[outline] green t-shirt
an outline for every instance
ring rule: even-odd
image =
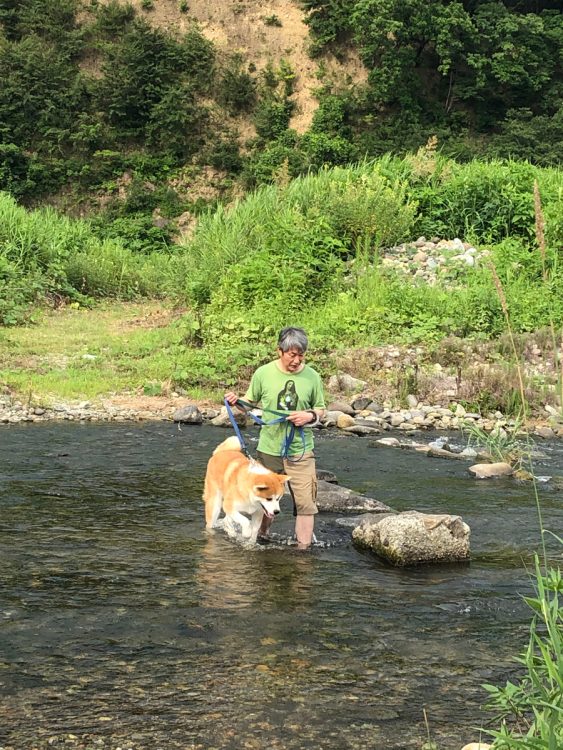
[[[262,408],[282,412],[290,412],[311,409],[325,409],[325,403],[321,378],[317,372],[306,364],[299,373],[286,373],[281,370],[276,360],[257,368],[244,399],[260,405]],[[270,455],[280,455],[289,422],[283,422],[278,424],[261,427],[258,450]],[[299,455],[303,450],[303,442],[300,435],[300,431],[296,430],[295,435],[288,452],[290,456]],[[305,452],[313,450],[313,429],[304,426]],[[265,422],[275,419],[275,415],[265,412],[263,418]]]

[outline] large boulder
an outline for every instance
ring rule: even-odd
[[[341,391],[348,392],[361,391],[367,386],[367,382],[356,378],[346,373],[340,373],[331,377],[328,382],[328,387],[329,391]]]
[[[427,514],[416,511],[408,511],[393,515],[377,516],[370,515],[363,518],[352,534],[353,541],[359,546],[369,549],[396,566],[406,566],[424,563],[437,563],[463,561],[469,559],[469,548],[470,528],[460,517],[446,514]]]
[[[378,500],[365,496],[355,492],[350,489],[321,480],[318,480],[318,485],[317,506],[320,511],[331,512],[368,512],[375,513],[390,512],[391,508]]]
[[[333,401],[328,404],[327,409],[328,413],[332,412],[336,412],[340,413],[347,414],[353,417],[355,414],[355,409],[353,409],[351,405],[343,401]]]

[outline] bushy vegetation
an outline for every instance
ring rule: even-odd
[[[24,0],[0,11],[0,75],[3,83],[0,93],[0,187],[19,197],[44,196],[70,183],[78,193],[104,184],[129,169],[144,177],[143,163],[152,160],[151,171],[161,177],[200,150],[205,143],[215,76],[215,50],[195,25],[182,35],[155,29],[128,5],[114,1],[84,8],[75,0]]]
[[[503,330],[502,313],[487,266],[467,267],[461,277],[431,287],[405,280],[379,263],[379,251],[424,233],[428,236],[464,236],[487,250],[503,284],[515,331],[533,331],[553,320],[558,326],[563,320],[563,276],[559,255],[563,242],[563,181],[560,171],[517,162],[474,162],[462,165],[438,155],[432,145],[406,158],[389,157],[344,168],[336,167],[303,177],[262,188],[229,208],[220,207],[201,216],[194,236],[184,245],[174,246],[170,228],[144,223],[135,200],[126,221],[118,217],[110,224],[71,221],[46,210],[27,213],[5,194],[0,203],[2,233],[0,244],[5,290],[2,303],[13,310],[4,322],[18,322],[14,310],[42,295],[54,294],[73,301],[79,295],[124,297],[173,293],[197,312],[202,341],[216,342],[225,337],[232,343],[263,336],[264,309],[273,328],[292,317],[315,327],[318,340],[331,347],[341,342],[373,344],[395,339],[408,342],[437,340],[447,335],[492,337]],[[545,255],[535,249],[534,179],[539,183],[545,215]]]
[[[563,282],[559,249],[563,244],[561,221],[562,177],[559,171],[542,169],[523,163],[502,162],[461,164],[439,157],[432,148],[403,159],[389,157],[348,168],[335,168],[262,189],[237,205],[202,218],[196,234],[183,250],[188,301],[199,311],[204,341],[261,339],[264,310],[274,329],[289,318],[304,320],[322,346],[374,344],[392,340],[409,342],[438,340],[448,335],[491,337],[501,333],[505,324],[489,268],[485,265],[465,269],[459,278],[433,286],[408,281],[378,263],[380,249],[424,233],[428,236],[463,236],[487,249],[503,284],[516,331],[532,331],[554,320],[558,326],[563,320]],[[539,181],[545,208],[547,245],[544,269],[541,255],[535,246],[533,180]]]
[[[299,73],[283,58],[258,71],[237,53],[220,57],[194,22],[185,33],[150,26],[150,8],[138,12],[127,2],[81,3],[77,0],[25,0],[3,4],[0,14],[0,188],[25,201],[46,197],[64,188],[82,198],[93,190],[107,190],[125,172],[164,183],[188,161],[221,169],[250,189],[273,180],[285,163],[291,178],[328,165],[344,165],[358,159],[417,150],[432,134],[438,135],[443,151],[465,161],[477,156],[520,158],[541,165],[557,164],[563,151],[562,66],[559,51],[563,37],[563,13],[548,4],[520,5],[494,0],[478,3],[406,2],[306,0],[305,5],[315,55],[326,49],[338,56],[355,46],[369,74],[365,86],[353,81],[335,86],[319,61],[319,106],[309,130],[299,135],[289,127],[295,110],[294,87]],[[237,116],[255,124],[256,138],[241,144],[236,129]]]
[[[0,324],[13,325],[26,320],[36,304],[47,303],[56,306],[63,303],[90,304],[95,298],[110,297],[129,299],[139,296],[161,296],[165,293],[170,271],[170,255],[154,253],[147,256],[134,253],[117,240],[98,239],[87,222],[71,220],[48,208],[29,212],[17,205],[13,197],[0,192]]]
[[[314,51],[318,53],[328,48],[338,55],[354,44],[370,74],[367,86],[347,93],[347,117],[356,141],[371,154],[402,148],[416,148],[424,137],[436,132],[456,156],[484,154],[524,157],[543,165],[559,163],[563,143],[561,78],[563,71],[559,53],[563,38],[563,16],[554,3],[510,3],[499,0],[471,3],[412,0],[405,2],[401,0],[305,0]]]

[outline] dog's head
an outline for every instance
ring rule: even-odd
[[[254,498],[262,507],[266,516],[272,518],[280,512],[280,507],[279,502],[284,493],[286,483],[291,477],[281,474],[277,474],[269,471],[258,476],[256,482],[253,487],[253,492]]]

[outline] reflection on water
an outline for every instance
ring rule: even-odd
[[[433,738],[446,750],[460,747],[483,721],[481,682],[503,682],[515,669],[511,657],[525,642],[529,616],[519,596],[531,590],[524,564],[538,544],[535,505],[528,486],[505,480],[493,485],[470,479],[462,465],[374,447],[369,440],[322,434],[318,444],[319,465],[336,472],[342,483],[399,508],[460,513],[472,528],[472,564],[396,570],[351,546],[350,531],[329,515],[320,516],[316,535],[326,544],[305,553],[280,543],[249,550],[218,534],[205,534],[200,497],[206,460],[223,435],[208,427],[185,429],[162,425],[54,425],[9,427],[0,432],[0,555],[0,745],[15,750],[68,746],[142,749],[233,748],[419,748],[426,736],[421,709],[427,710]],[[556,530],[563,526],[560,499],[547,486],[541,490],[546,523]],[[289,536],[293,525],[289,505],[275,528],[281,541]],[[543,473],[561,473],[562,455],[556,446]]]

